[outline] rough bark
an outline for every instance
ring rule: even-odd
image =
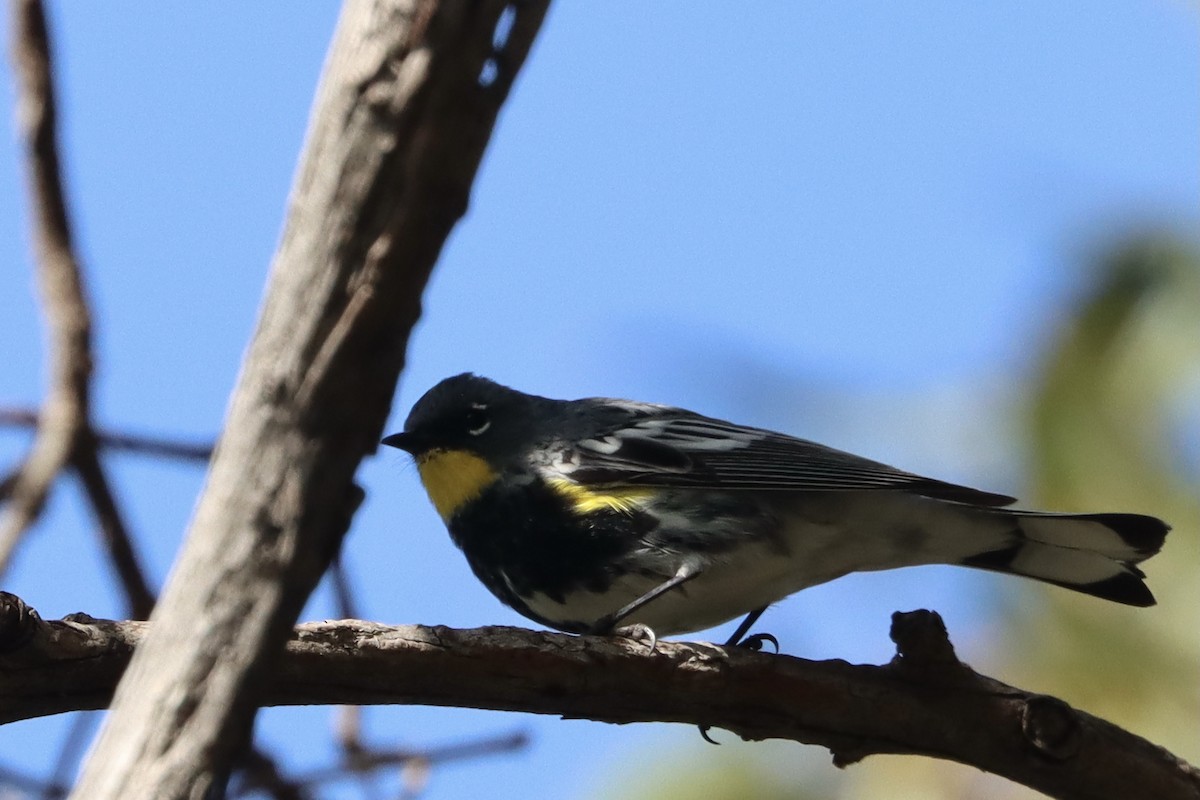
[[[467,208],[469,189],[498,112],[546,11],[546,2],[353,0],[344,7],[318,93],[280,247],[274,260],[264,306],[186,542],[152,618],[156,622],[132,661],[113,700],[113,708],[72,796],[81,798],[200,797],[224,780],[237,753],[244,748],[264,683],[305,600],[336,550],[361,496],[352,478],[361,459],[374,450],[387,415],[424,285],[450,230]],[[507,23],[498,42],[497,25],[503,15]]]
[[[1180,800],[1200,798],[1200,772],[1160,747],[1052,697],[1027,692],[976,673],[957,661],[940,619],[929,611],[895,615],[892,630],[898,656],[883,666],[814,661],[703,644],[660,642],[651,654],[644,643],[617,638],[581,637],[497,627],[468,630],[349,621],[303,624],[296,629],[261,701],[268,705],[327,704],[421,704],[531,712],[617,723],[668,721],[725,728],[747,739],[778,738],[825,746],[840,767],[877,753],[921,754],[976,766],[1059,798],[1078,800],[1127,800],[1134,797]],[[101,621],[78,615],[59,622],[44,622],[9,594],[0,601],[0,681],[0,722],[105,706],[133,650],[146,638],[150,623]]]

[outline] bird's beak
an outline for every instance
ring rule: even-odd
[[[400,432],[387,436],[381,440],[381,444],[400,449],[415,455],[422,449],[420,443],[414,435],[410,432]]]

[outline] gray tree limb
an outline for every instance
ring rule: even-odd
[[[72,796],[77,798],[198,797],[225,780],[235,756],[246,744],[255,710],[297,615],[339,544],[362,494],[352,481],[360,459],[374,450],[387,415],[426,280],[452,227],[467,209],[470,186],[502,103],[542,21],[548,0],[510,5],[498,0],[350,0],[343,9],[316,100],[280,246],[273,263],[264,305],[186,542],[152,616],[155,623],[136,652],[115,695],[112,709]]]

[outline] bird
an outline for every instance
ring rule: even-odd
[[[770,634],[745,636],[767,607],[803,589],[853,573],[934,564],[949,564],[1025,577],[1138,608],[1156,604],[1138,564],[1160,551],[1170,526],[1156,517],[1132,513],[1058,513],[1010,508],[1016,498],[917,475],[814,442],[765,429],[741,425],[671,406],[609,398],[560,400],[524,393],[468,372],[440,381],[415,402],[402,430],[381,440],[412,455],[427,495],[476,576],[500,601],[537,623],[572,634],[604,634],[635,629],[654,637],[692,633],[743,618],[725,645],[760,645]]]

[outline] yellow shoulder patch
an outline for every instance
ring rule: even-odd
[[[484,490],[499,477],[485,460],[471,453],[461,450],[433,450],[419,458],[417,464],[422,482],[432,503],[446,524],[462,506],[480,496]]]
[[[640,487],[634,488],[612,488],[601,491],[591,490],[571,481],[563,479],[554,479],[547,482],[551,487],[570,502],[576,512],[585,514],[601,510],[612,510],[627,513],[637,509],[640,500],[654,495],[653,489]]]

